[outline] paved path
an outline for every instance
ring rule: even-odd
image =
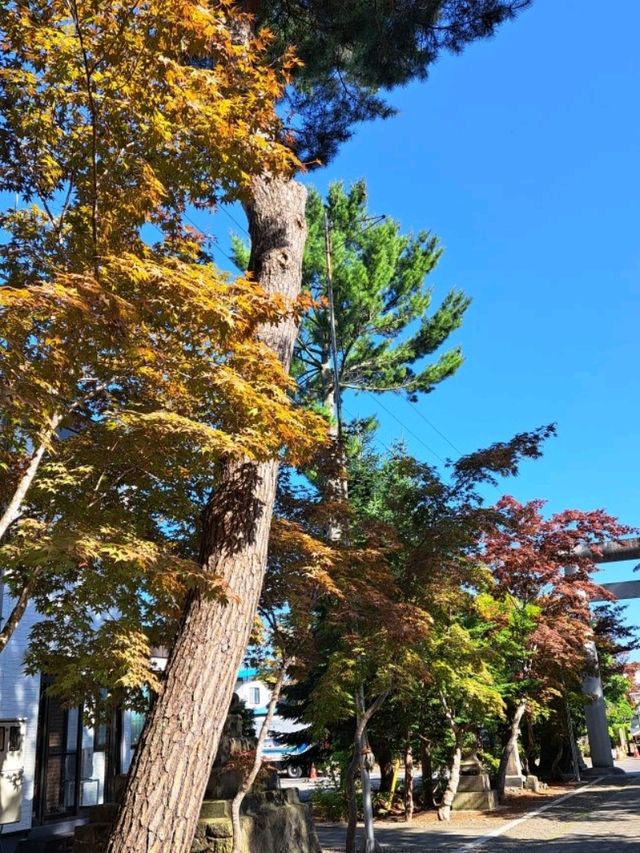
[[[609,777],[590,786],[563,801],[552,804],[541,813],[528,819],[517,819],[500,825],[505,831],[498,835],[487,836],[487,828],[456,828],[455,818],[449,826],[434,828],[407,827],[401,824],[377,827],[376,837],[388,853],[408,853],[436,851],[440,853],[463,853],[467,850],[482,853],[585,853],[640,853],[640,773],[626,776]],[[344,850],[344,827],[321,825],[317,830],[324,852]]]

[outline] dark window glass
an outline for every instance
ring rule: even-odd
[[[10,726],[9,733],[9,752],[15,752],[21,750],[21,735],[19,726]]]

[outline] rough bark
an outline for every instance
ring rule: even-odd
[[[287,671],[292,661],[288,659],[282,662],[276,682],[273,689],[267,709],[267,713],[263,722],[258,736],[253,764],[249,772],[241,784],[231,806],[231,815],[233,834],[233,847],[231,853],[242,853],[242,838],[240,812],[242,804],[246,795],[250,790],[255,781],[262,766],[263,748],[283,686]]]
[[[450,769],[448,782],[444,792],[442,802],[438,808],[438,819],[442,821],[449,821],[451,816],[451,812],[454,799],[457,792],[460,778],[460,772],[462,753],[462,747],[463,733],[458,729],[455,733],[455,746]]]
[[[408,741],[405,749],[404,764],[404,797],[405,819],[407,823],[411,823],[414,811],[414,767],[412,747]]]
[[[228,603],[208,599],[197,591],[190,596],[168,663],[163,687],[149,715],[133,763],[123,801],[107,845],[107,853],[187,853],[191,845],[205,789],[230,702],[238,668],[247,643],[262,586],[278,467],[276,459],[259,463],[248,461],[230,462],[223,469],[219,485],[204,517],[201,558],[208,571],[217,575],[228,588]],[[294,300],[299,295],[305,234],[305,188],[294,181],[264,178],[254,182],[252,201],[247,207],[252,244],[250,268],[266,291]],[[294,319],[263,329],[260,335],[288,370],[297,330]]]
[[[527,707],[527,703],[526,699],[522,699],[516,707],[509,724],[508,736],[503,748],[497,776],[497,781],[496,785],[499,799],[501,802],[504,797],[507,768],[510,756],[517,747],[517,742],[520,729],[520,724]]]

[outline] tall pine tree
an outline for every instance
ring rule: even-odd
[[[224,607],[194,594],[189,602],[168,665],[163,690],[155,706],[137,754],[114,831],[108,843],[109,853],[160,853],[169,842],[176,853],[185,853],[189,849],[208,775],[208,760],[216,751],[237,670],[247,642],[263,580],[271,516],[277,481],[277,461],[228,465],[221,474],[222,483],[204,517],[200,562],[210,571],[220,574],[232,593],[232,604]],[[240,7],[254,15],[255,30],[267,24],[275,36],[271,46],[276,61],[296,46],[303,61],[287,90],[291,101],[289,137],[299,157],[326,161],[350,135],[356,122],[392,113],[377,92],[426,76],[429,67],[443,50],[458,52],[473,40],[491,35],[498,25],[528,5],[529,0],[413,0],[372,5],[362,0],[297,0],[247,0]],[[264,175],[253,180],[252,191],[245,204],[252,246],[249,269],[268,292],[291,301],[300,293],[305,235],[305,188],[292,178]],[[264,330],[263,339],[288,370],[297,333],[294,320]],[[200,731],[207,755],[198,761],[193,750],[186,750],[181,738],[168,739],[164,731],[169,718],[178,730]],[[238,16],[236,29],[238,41],[247,43],[251,34],[247,20]],[[207,684],[206,699],[200,687]],[[189,796],[177,793],[187,787]]]

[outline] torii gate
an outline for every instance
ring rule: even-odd
[[[614,767],[601,680],[597,667],[598,663],[595,645],[591,644],[589,649],[596,669],[595,674],[586,676],[582,683],[582,692],[593,700],[584,707],[591,758],[593,767],[605,769]],[[591,556],[595,563],[619,562],[640,559],[640,536],[605,544],[601,548],[601,555],[595,554],[586,547],[576,549],[576,553],[581,556]],[[640,579],[634,580],[601,584],[603,588],[614,595],[617,600],[640,598]],[[569,568],[567,574],[571,573]]]

